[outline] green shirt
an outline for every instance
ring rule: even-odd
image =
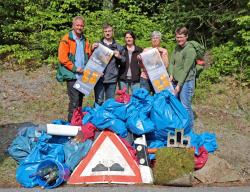
[[[176,81],[178,81],[178,85],[181,86],[183,85],[185,81],[194,80],[196,75],[196,62],[195,64],[196,56],[196,52],[194,48],[191,43],[187,42],[183,48],[178,45],[174,50],[171,57],[170,61],[169,70],[169,74],[173,76]]]

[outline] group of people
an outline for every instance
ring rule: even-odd
[[[114,54],[94,88],[95,102],[100,105],[102,105],[104,101],[110,98],[114,98],[116,89],[118,84],[120,90],[125,86],[129,92],[137,88],[146,88],[149,92],[154,93],[153,87],[149,79],[147,72],[144,67],[141,60],[140,53],[149,50],[153,48],[157,48],[170,76],[170,79],[174,87],[174,92],[188,112],[193,121],[193,113],[191,105],[191,100],[194,93],[195,81],[195,63],[196,53],[194,48],[188,43],[188,29],[185,27],[180,27],[176,29],[175,34],[177,45],[173,52],[170,62],[167,49],[161,47],[161,33],[157,31],[152,32],[151,37],[151,47],[143,49],[135,44],[136,36],[133,31],[128,31],[124,33],[125,46],[122,46],[115,41],[114,36],[114,28],[109,24],[105,23],[103,26],[103,38],[98,42],[92,44],[92,47],[89,42],[85,37],[83,31],[85,23],[83,17],[79,16],[73,17],[72,26],[72,30],[61,39],[58,52],[58,56],[60,64],[58,68],[57,75],[58,81],[66,81],[67,85],[67,90],[69,98],[68,121],[70,122],[73,115],[73,111],[78,107],[82,107],[83,94],[74,88],[73,86],[77,79],[81,78],[85,66],[92,52],[98,47],[99,43],[113,50]]]

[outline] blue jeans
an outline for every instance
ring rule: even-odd
[[[127,92],[129,94],[131,94],[132,93],[134,89],[140,88],[140,83],[132,82],[119,81],[119,89],[123,89],[125,86],[127,89],[126,93]]]
[[[99,104],[97,105],[102,105],[104,101],[105,101],[110,98],[114,98],[116,89],[116,83],[103,83],[100,79],[95,86],[94,89],[95,99],[95,103]]]
[[[193,130],[193,126],[194,116],[191,104],[192,102],[192,98],[194,94],[195,82],[195,80],[189,80],[184,83],[178,96],[182,104],[187,111],[189,115],[191,120],[191,124],[190,125]]]
[[[140,87],[143,88],[144,88],[150,92],[148,93],[152,92],[154,95],[155,92],[152,84],[149,79],[146,79],[141,77],[140,80]]]

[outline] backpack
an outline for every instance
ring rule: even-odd
[[[188,41],[191,43],[195,50],[197,55],[196,58],[196,63],[197,65],[201,65],[204,66],[205,64],[204,58],[205,52],[205,47],[196,41]]]
[[[196,57],[196,78],[198,78],[203,70],[205,65],[204,54],[205,56],[205,47],[196,41],[189,41],[194,48],[196,52],[197,56]]]

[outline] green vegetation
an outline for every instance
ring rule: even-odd
[[[57,53],[58,43],[62,35],[70,29],[72,17],[79,15],[83,15],[86,20],[86,24],[85,31],[88,38],[93,42],[99,40],[102,35],[101,27],[104,22],[109,22],[115,26],[115,33],[117,41],[123,44],[123,33],[127,30],[132,29],[138,36],[137,44],[143,47],[149,46],[149,35],[154,30],[160,30],[163,34],[163,46],[167,47],[171,53],[175,43],[173,32],[178,25],[186,25],[190,30],[190,39],[200,41],[209,51],[209,62],[208,69],[201,74],[200,78],[201,86],[207,86],[211,83],[219,82],[221,76],[232,76],[240,82],[241,86],[248,86],[250,81],[250,69],[248,65],[250,61],[250,41],[250,34],[249,30],[250,22],[250,17],[248,13],[250,6],[249,0],[234,1],[198,0],[200,1],[172,0],[148,0],[144,1],[136,0],[117,0],[113,1],[107,0],[103,1],[75,0],[67,0],[63,1],[55,0],[16,0],[12,1],[4,1],[0,3],[0,33],[1,37],[0,48],[0,54],[1,62],[7,62],[11,68],[19,69],[24,68],[28,69],[38,67],[43,64],[55,66],[57,62]]]
[[[17,164],[15,160],[10,157],[6,157],[1,155],[0,158],[0,169],[1,173],[0,180],[0,186],[10,187],[11,186],[15,186],[18,184],[15,181],[15,170],[17,166]]]
[[[156,153],[156,163],[154,168],[153,169],[155,184],[159,184],[161,185],[168,184],[169,181],[174,180],[188,174],[193,172],[194,170],[194,151],[189,149],[181,148],[161,148],[163,149],[159,149]]]

